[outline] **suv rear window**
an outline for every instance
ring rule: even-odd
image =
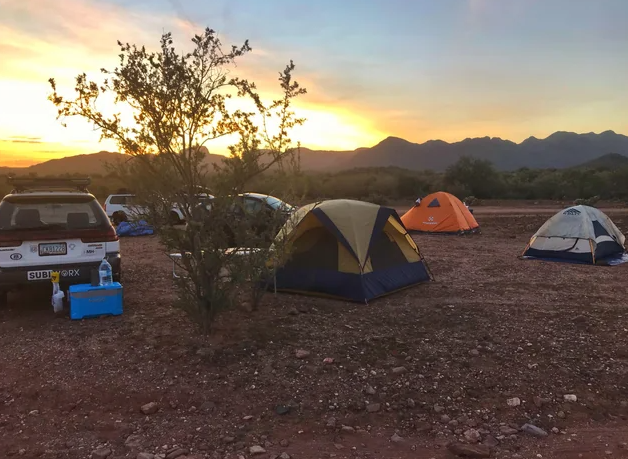
[[[98,202],[92,196],[73,196],[65,197],[52,196],[48,197],[36,196],[11,196],[5,198],[0,204],[0,231],[57,229],[64,230],[78,230],[102,227],[110,224]]]
[[[135,197],[133,196],[117,195],[112,195],[109,201],[110,204],[119,205],[133,204],[133,202]]]

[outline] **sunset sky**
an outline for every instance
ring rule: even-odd
[[[47,99],[49,77],[56,78],[61,92],[70,95],[74,76],[83,71],[96,75],[101,67],[113,68],[117,62],[117,40],[155,47],[162,31],[172,31],[180,48],[206,26],[217,30],[225,44],[238,44],[248,37],[254,52],[242,60],[238,68],[268,94],[275,90],[277,74],[291,58],[297,64],[296,78],[309,92],[297,103],[297,111],[309,121],[292,136],[308,147],[320,149],[350,149],[373,145],[391,134],[417,143],[436,138],[454,142],[469,137],[491,136],[520,141],[529,136],[544,137],[557,130],[599,132],[610,129],[628,135],[628,0],[145,0],[0,0],[0,165],[22,166],[66,155],[116,149],[115,145],[98,142],[99,135],[89,125],[74,121],[64,129],[55,118],[55,109]],[[226,145],[214,145],[214,152],[220,153]]]

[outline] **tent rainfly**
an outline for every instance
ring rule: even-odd
[[[524,257],[538,258],[559,261],[567,261],[579,263],[604,264],[605,260],[620,255],[624,252],[625,237],[608,216],[598,209],[587,206],[579,205],[562,210],[545,222],[533,236],[523,253]]]
[[[454,195],[444,192],[436,192],[425,197],[421,201],[402,216],[401,220],[409,231],[444,234],[462,234],[478,232],[480,227],[474,217],[464,204]]]
[[[277,236],[277,247],[283,247],[289,255],[279,262],[275,280],[275,288],[280,291],[287,291],[333,297],[354,301],[363,302],[431,279],[428,268],[416,244],[407,232],[395,210],[374,204],[353,200],[342,199],[319,202],[302,207],[291,216]]]

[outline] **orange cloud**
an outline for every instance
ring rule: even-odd
[[[171,30],[179,45],[202,31],[203,27],[175,17],[141,14],[117,6],[100,4],[89,0],[66,0],[62,2],[51,2],[47,0],[26,0],[3,4],[3,13],[0,19],[0,52],[3,57],[3,64],[0,68],[0,104],[12,110],[0,110],[0,138],[15,135],[38,137],[48,146],[45,154],[5,142],[0,150],[0,164],[27,157],[61,156],[116,148],[113,143],[99,144],[99,135],[86,123],[78,120],[70,122],[67,130],[57,122],[55,109],[47,99],[49,93],[48,78],[55,77],[62,94],[71,95],[75,76],[84,71],[98,79],[100,67],[113,68],[117,63],[118,48],[115,40],[157,47],[161,30]],[[297,68],[296,79],[308,89],[309,95],[298,101],[295,107],[299,116],[308,118],[306,125],[295,130],[293,139],[313,148],[357,148],[367,142],[374,143],[384,136],[370,119],[317,97],[318,88],[313,79],[299,73]],[[253,75],[264,97],[270,99],[277,95],[278,85],[277,76],[287,62],[278,63],[270,51],[257,48],[253,42],[254,52],[243,58],[232,72],[248,76]],[[215,145],[216,152],[226,151],[227,143]],[[220,36],[225,46],[232,45],[227,37]]]

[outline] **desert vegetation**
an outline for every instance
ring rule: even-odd
[[[496,170],[490,162],[464,157],[444,173],[429,171],[413,171],[395,167],[373,168],[359,168],[334,172],[316,172],[300,171],[298,180],[290,180],[290,194],[306,200],[347,198],[360,199],[382,204],[411,199],[439,190],[446,190],[462,198],[473,196],[480,200],[492,199],[507,200],[562,200],[594,203],[596,199],[624,201],[628,200],[628,167],[617,167],[605,166],[594,168],[587,167],[566,169],[532,169],[524,168],[514,171],[504,172]],[[274,172],[265,172],[247,184],[247,190],[275,194],[281,198],[289,179],[285,175]],[[103,199],[109,194],[115,192],[126,185],[114,171],[107,175],[93,176],[92,192]],[[7,190],[3,179],[1,192]]]

